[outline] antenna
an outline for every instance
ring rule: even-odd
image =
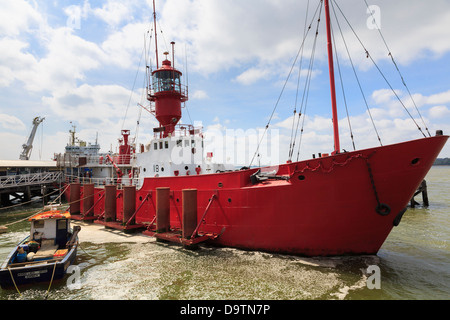
[[[187,51],[187,47],[185,42],[185,67],[186,71],[185,80],[186,94],[188,95],[189,82],[188,79],[189,79],[188,76],[188,66]]]
[[[153,0],[153,7],[154,25],[155,39],[156,57],[156,68],[159,69],[158,51],[157,36],[156,16],[155,1],[156,0]]]
[[[175,70],[175,63],[174,52],[174,48],[175,42],[173,41],[171,42],[172,48],[172,65]]]

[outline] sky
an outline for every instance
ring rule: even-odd
[[[330,153],[333,149],[332,118],[323,11],[318,31],[314,61],[308,74],[308,69],[316,32],[319,0],[156,0],[159,60],[163,59],[163,51],[171,51],[170,42],[175,41],[175,67],[180,70],[189,89],[189,100],[183,109],[182,123],[202,125],[206,138],[215,136],[214,142],[205,151],[221,152],[217,146],[218,136],[227,137],[221,145],[231,147],[234,153],[225,155],[227,161],[250,164],[259,141],[270,147],[260,149],[260,161],[266,162],[276,148],[277,160],[283,162],[288,159],[290,145],[295,141],[293,160],[311,158],[313,153]],[[0,0],[0,159],[10,160],[19,159],[23,144],[30,134],[32,121],[36,116],[45,117],[36,134],[31,160],[50,160],[55,153],[62,153],[69,140],[69,131],[75,126],[79,139],[93,143],[97,138],[103,152],[116,151],[121,129],[129,129],[137,144],[147,144],[153,136],[152,129],[158,125],[157,121],[138,104],[148,106],[144,92],[146,64],[155,69],[152,0],[40,0]],[[377,132],[384,145],[423,137],[417,126],[434,134],[438,129],[450,134],[450,1],[446,0],[340,0],[332,9],[333,32],[339,67],[335,65],[341,149],[353,150],[349,122],[357,149],[379,146]],[[450,157],[450,142],[439,156]],[[301,109],[302,115],[297,131],[298,113]],[[308,94],[304,96],[304,88],[308,82]],[[306,82],[309,73],[312,81]]]

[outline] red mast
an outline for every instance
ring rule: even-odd
[[[331,97],[333,118],[334,140],[334,149],[335,147],[334,154],[341,152],[340,151],[339,131],[338,122],[338,118],[336,98],[335,79],[334,70],[333,53],[331,31],[331,25],[329,7],[329,0],[325,0],[326,27],[327,29],[327,41],[328,53],[329,71],[330,79]]]

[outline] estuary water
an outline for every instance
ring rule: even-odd
[[[251,252],[234,249],[202,246],[197,251],[190,251],[176,245],[157,242],[152,238],[139,235],[127,235],[93,224],[81,223],[80,248],[75,264],[74,273],[53,284],[48,292],[48,284],[36,285],[19,288],[20,293],[15,289],[0,289],[0,300],[143,300],[370,300],[450,300],[450,166],[432,167],[427,179],[430,206],[426,208],[419,206],[406,212],[399,226],[393,230],[377,256],[319,258],[308,258],[259,252]],[[25,237],[29,229],[29,221],[23,221],[10,226],[10,232],[0,235],[0,262],[3,262],[16,243]],[[0,225],[20,220],[40,209],[0,211]],[[420,195],[415,199],[422,202]]]

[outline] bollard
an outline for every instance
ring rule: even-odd
[[[69,198],[70,206],[70,212],[72,215],[76,215],[80,214],[80,188],[81,184],[79,183],[74,183],[70,184],[70,196],[69,194],[70,200]]]
[[[92,216],[94,213],[94,207],[93,209],[94,203],[94,184],[85,184],[83,187],[83,212],[84,216]]]
[[[192,234],[195,230],[197,226],[197,189],[186,189],[182,191],[182,223],[183,221],[182,230],[182,237],[185,239],[190,239]]]
[[[115,222],[116,220],[116,202],[117,190],[116,185],[108,185],[106,186],[105,187],[105,221],[108,222]]]
[[[136,187],[134,186],[124,186],[123,189],[123,223],[126,224],[132,217],[136,210]],[[134,219],[130,222],[130,226],[135,224],[135,218],[132,218]]]
[[[170,188],[157,188],[156,191],[156,233],[162,233],[170,231]]]

